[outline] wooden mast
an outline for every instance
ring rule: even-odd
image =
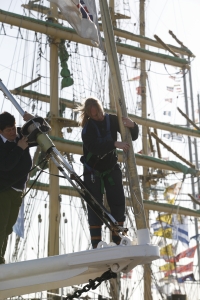
[[[144,59],[140,59],[140,87],[142,107],[142,118],[147,118],[147,111],[146,90],[146,80],[147,76],[146,71],[146,60]],[[145,264],[144,267],[144,299],[147,300],[152,300],[151,291],[151,265],[149,264]],[[140,0],[139,11],[140,29],[140,33],[138,33],[142,36],[145,36],[145,0]],[[143,167],[143,179],[142,183],[143,189],[143,197],[144,201],[149,199],[149,195],[147,191],[150,185],[149,186],[149,181],[147,180],[148,174],[148,169],[147,167]],[[148,155],[148,142],[147,138],[148,134],[148,127],[143,125],[142,130],[142,150],[144,155]],[[149,227],[149,210],[145,209],[145,213],[146,217],[147,227]],[[140,44],[141,49],[145,49],[145,44],[141,43]]]
[[[109,94],[110,108],[111,110],[116,111],[116,107],[115,103],[114,94],[112,87],[111,71],[110,73],[109,71]],[[114,27],[116,27],[117,23],[116,24],[115,13],[115,4],[114,0],[109,0],[109,6],[110,14],[113,28]]]
[[[126,106],[120,74],[118,61],[113,31],[112,29],[109,11],[107,1],[101,0],[100,5],[104,35],[108,60],[109,65],[112,76],[112,85],[115,97],[115,99],[122,138],[123,141],[127,141],[131,146],[129,152],[125,158],[127,172],[128,174],[132,204],[134,208],[136,223],[138,231],[143,232],[146,237],[142,236],[142,239],[145,238],[149,239],[149,233],[146,228],[146,222],[141,194],[139,185],[139,181],[137,173],[137,169],[135,161],[135,157],[132,145],[132,142],[129,130],[123,126],[122,121],[122,116],[126,117],[127,115]]]
[[[49,235],[48,252],[48,256],[59,255],[59,228],[60,212],[59,189],[59,177],[54,176],[50,176],[50,181],[49,198],[50,202],[49,223]],[[50,122],[52,127],[52,131],[51,131],[54,136],[60,136],[59,128],[57,124],[56,119],[59,115],[58,87],[58,49],[57,42],[55,37],[51,37],[50,44]],[[53,174],[58,175],[58,170],[56,166],[50,161],[50,173]],[[54,19],[57,14],[57,9],[56,5],[51,5],[51,9],[52,15],[50,19],[54,21]]]
[[[48,246],[48,256],[52,256],[59,255],[59,237],[60,215],[60,202],[59,177],[50,175],[49,178],[49,223]],[[54,38],[56,37],[51,36],[50,41],[50,115],[48,120],[51,125],[52,129],[51,133],[55,136],[60,136],[60,132],[59,127],[56,121],[56,118],[59,117],[59,108],[58,85],[58,46],[57,44],[61,41]],[[57,6],[50,3],[51,13],[48,19],[49,22],[56,22],[55,20],[57,16]],[[49,168],[50,174],[58,175],[59,173],[58,169],[54,163],[50,159],[49,164]],[[50,291],[57,294],[59,292],[58,288]],[[54,298],[54,296],[51,297]]]

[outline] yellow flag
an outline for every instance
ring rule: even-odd
[[[167,246],[161,248],[160,251],[160,256],[165,256],[165,255],[169,256],[173,256],[173,249],[172,244],[168,244]]]
[[[159,270],[162,271],[168,271],[176,269],[175,268],[175,264],[173,263],[169,263],[167,264],[166,264],[162,266],[159,267]]]
[[[174,205],[175,201],[175,197],[172,198],[167,200],[168,203]]]
[[[175,202],[175,196],[174,195],[169,193],[165,190],[163,194],[164,195],[164,199],[170,204],[174,204]]]
[[[156,219],[158,221],[160,221],[170,224],[172,223],[172,215],[170,214],[161,214],[163,215],[159,215]]]
[[[172,239],[172,228],[162,229],[161,227],[159,230],[154,232],[154,235],[157,236],[163,237],[166,238]]]
[[[165,191],[165,192],[170,193],[174,195],[178,195],[182,185],[182,182],[178,182],[172,185],[167,187]]]
[[[167,187],[165,190],[163,196],[164,194],[164,198],[169,204],[173,204],[175,203],[175,199],[174,195],[178,195],[180,191],[182,184],[182,182],[178,182],[172,185]]]

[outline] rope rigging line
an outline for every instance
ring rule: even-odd
[[[31,186],[26,193],[23,194],[23,197],[25,197],[32,188],[35,183],[41,174],[43,170],[44,169],[41,169],[35,180],[33,182]],[[46,158],[41,161],[43,162],[44,160],[43,168],[46,166],[47,162]],[[35,166],[31,171],[36,167],[38,166]]]

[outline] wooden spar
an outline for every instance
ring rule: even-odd
[[[162,49],[165,49],[162,44],[159,43],[155,40],[148,38],[144,36],[134,34],[130,32],[123,30],[120,29],[114,26],[113,25],[113,29],[115,36],[116,36],[127,39],[150,46]],[[28,4],[22,4],[22,6],[26,9],[42,13],[48,15],[49,13],[49,8],[41,5],[34,4],[29,2]],[[184,55],[191,57],[195,57],[195,55],[187,48],[183,45],[183,48],[175,47],[177,46],[167,44],[168,47],[175,52]],[[65,20],[65,18],[60,11],[58,14],[58,18],[64,20]],[[102,25],[103,24],[99,23],[99,27],[102,32]],[[122,18],[127,18],[123,14]]]
[[[169,30],[169,34],[175,39],[177,43],[181,45],[182,48],[188,49],[176,36],[171,30]]]
[[[0,22],[15,26],[26,29],[52,36],[56,36],[58,39],[69,40],[86,45],[94,47],[90,40],[82,38],[75,33],[75,31],[70,28],[65,27],[58,24],[50,23],[44,21],[38,20],[31,18],[0,10]],[[163,54],[153,52],[146,50],[141,49],[133,46],[120,43],[117,43],[117,53],[126,55],[136,57],[149,60],[182,68],[189,69],[188,61],[187,60]]]
[[[154,152],[154,148],[151,135],[150,132],[149,126],[148,128],[148,134],[149,144],[150,150],[153,154]]]
[[[198,130],[200,130],[200,128],[186,115],[181,109],[177,107],[177,109],[182,115],[183,116],[187,119],[187,122],[188,120],[190,124],[191,123],[194,127],[195,128]]]
[[[124,127],[122,123],[122,116],[127,117],[126,105],[124,97],[123,89],[120,74],[118,61],[115,43],[111,23],[107,1],[100,0],[100,7],[102,19],[106,49],[110,70],[112,77],[112,85],[114,93],[117,110],[118,117],[122,139],[123,141],[127,141],[130,145],[130,149],[125,156],[125,160],[128,176],[130,188],[130,192],[135,214],[136,225],[138,230],[147,228],[146,221],[139,183],[137,172],[137,167],[136,165],[134,151],[133,151],[131,135],[129,129]]]
[[[64,139],[52,136],[50,136],[50,137],[54,143],[57,149],[62,152],[72,153],[80,155],[83,155],[82,148],[82,143]],[[137,165],[143,166],[147,166],[151,168],[167,170],[175,172],[181,172],[180,170],[175,167],[177,166],[172,167],[171,165],[163,164],[163,160],[152,161],[150,156],[150,159],[148,159],[148,156],[137,154],[136,155],[136,161]],[[119,161],[122,162],[123,160],[123,153],[122,151],[118,151]],[[199,170],[195,170],[197,174],[193,174],[193,176],[199,176],[200,172]]]
[[[197,200],[193,195],[189,194],[188,195],[191,199],[194,204],[195,202],[195,206],[196,204],[200,206],[200,201]]]
[[[120,280],[119,274],[118,274],[117,278],[110,279],[110,295],[112,299],[120,300],[120,284],[119,282]],[[109,72],[109,99],[110,109],[116,111],[116,107],[115,98],[114,92],[112,86],[112,76],[110,70]],[[109,5],[110,15],[112,23],[112,26],[116,26],[117,22],[116,23],[115,12],[115,0],[109,0]],[[105,195],[104,201],[105,205],[107,203],[108,208],[110,210],[109,206],[107,202],[106,196]],[[110,242],[112,239],[112,234],[110,231]]]
[[[158,156],[160,159],[162,157],[161,154],[160,146],[157,140],[156,139],[156,144]],[[154,128],[154,132],[157,136],[157,130],[158,129]],[[150,136],[152,136],[150,130],[149,132]]]
[[[169,146],[160,139],[155,133],[151,132],[151,136],[155,138],[157,142],[158,141],[161,144],[169,151],[175,155],[181,160],[191,167],[191,168],[195,168],[195,165],[193,164],[189,161],[184,158],[175,151]]]
[[[155,39],[161,44],[162,44],[164,48],[174,55],[176,57],[178,57],[178,55],[166,44],[156,35],[154,35]]]
[[[41,76],[38,76],[38,77],[33,80],[32,79],[29,83],[28,81],[27,83],[20,86],[15,89],[20,90],[22,90],[20,91],[24,90],[24,88],[28,86],[33,84],[34,83],[40,80],[41,78]]]
[[[199,139],[200,135],[200,131],[188,128],[184,128],[180,126],[177,126],[157,121],[147,118],[143,118],[136,115],[130,114],[128,114],[128,117],[135,121],[140,125],[154,128],[163,130],[177,133],[189,136],[198,137]],[[33,99],[48,103],[49,103],[50,99],[51,98],[47,95],[41,94],[33,91],[27,90],[19,91],[21,90],[15,89],[14,90],[10,90],[10,92],[14,95],[18,95],[26,97],[30,97]],[[78,102],[74,102],[63,98],[59,98],[59,102],[65,105],[67,108],[71,108],[71,109],[75,108],[75,106],[82,104]],[[106,109],[104,110],[108,113],[115,113],[115,110],[110,110]]]
[[[168,213],[172,214],[172,213],[176,214],[177,213],[177,209],[179,209],[179,214],[182,215],[198,218],[200,217],[200,210],[191,209],[177,205],[173,205],[165,203],[160,203],[152,201],[147,200],[143,200],[144,206],[145,209],[162,212],[164,213]],[[73,197],[80,197],[80,195],[73,187],[69,186],[60,186],[60,194]],[[43,183],[38,181],[37,183],[36,181],[32,188],[37,190],[39,189],[43,191],[49,192],[49,184]],[[131,199],[127,197],[126,198],[126,204],[127,206],[131,206]],[[27,187],[29,187],[33,184],[33,180],[30,180],[27,185]],[[188,195],[191,197],[190,193]],[[200,201],[198,204],[200,205]]]
[[[53,256],[59,254],[59,236],[60,214],[59,187],[59,177],[55,176],[50,176],[49,179],[50,184],[49,197],[49,231],[48,252],[48,256]],[[50,45],[50,121],[52,117],[58,117],[59,115],[58,87],[58,47],[56,42],[60,42],[55,40],[55,37],[51,37],[52,39]],[[56,136],[60,136],[59,127],[55,119],[55,121],[51,121],[52,130],[52,134]],[[50,172],[56,175],[60,174],[59,173],[58,169],[54,163],[50,161]],[[52,10],[51,14],[52,16],[51,21],[55,22],[55,18],[57,15],[57,9],[56,5],[51,5]]]

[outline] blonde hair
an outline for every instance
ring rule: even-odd
[[[103,107],[101,103],[98,99],[91,97],[87,98],[86,98],[83,104],[79,106],[78,106],[73,110],[79,112],[80,112],[79,119],[79,125],[82,127],[84,127],[90,117],[90,112],[92,107],[96,107],[98,111],[104,113],[104,111]]]

